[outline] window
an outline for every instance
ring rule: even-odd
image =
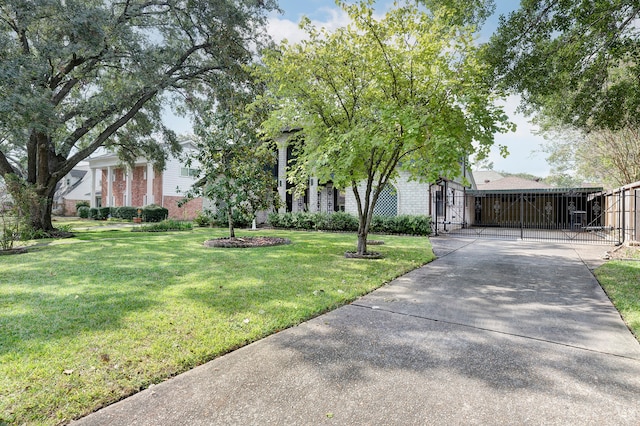
[[[376,204],[374,208],[374,215],[387,216],[397,216],[397,191],[392,185],[388,184],[382,189]]]
[[[181,168],[181,172],[180,175],[183,177],[195,177],[199,174],[199,170],[194,168],[190,168],[185,167]]]

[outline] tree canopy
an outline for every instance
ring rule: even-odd
[[[414,178],[432,182],[441,177],[455,177],[461,172],[461,161],[473,153],[486,154],[493,143],[493,134],[511,129],[504,112],[494,104],[496,96],[486,78],[487,67],[481,60],[480,49],[474,41],[475,26],[451,20],[451,11],[445,8],[425,9],[410,1],[400,1],[381,19],[375,17],[371,1],[362,1],[352,5],[338,1],[351,19],[350,24],[333,32],[314,26],[306,19],[301,24],[309,39],[297,44],[284,43],[264,55],[264,66],[260,71],[272,92],[262,100],[275,108],[263,125],[268,136],[275,138],[286,128],[300,128],[303,142],[298,146],[298,158],[288,178],[303,189],[310,176],[317,176],[321,183],[332,182],[337,188],[351,188],[356,199],[360,224],[358,235],[358,254],[366,253],[366,237],[377,198],[386,184],[397,176],[399,169],[407,170]]]
[[[152,160],[161,168],[167,151],[178,149],[174,134],[162,124],[162,110],[171,101],[193,101],[206,98],[213,102],[219,89],[244,77],[244,65],[251,62],[255,49],[267,42],[265,28],[266,12],[276,8],[274,0],[218,0],[214,1],[152,0],[105,1],[101,0],[17,0],[0,4],[0,155],[0,177],[19,176],[22,187],[31,186],[42,200],[32,207],[31,222],[35,228],[51,230],[51,203],[56,183],[76,165],[102,146],[117,151],[123,160],[130,162],[143,155]]]
[[[544,149],[550,156],[546,159],[552,166],[553,175],[559,176],[568,175],[573,175],[578,177],[580,181],[592,182],[599,185],[603,185],[609,189],[626,185],[640,180],[640,128],[630,125],[618,130],[605,129],[595,130],[587,133],[569,129],[562,129],[556,132],[552,132],[550,140],[545,144]]]
[[[562,125],[575,127],[584,130],[608,128],[614,130],[631,123],[637,125],[640,118],[640,69],[638,62],[640,43],[638,20],[640,16],[640,3],[636,0],[590,0],[586,1],[522,0],[519,9],[506,17],[501,17],[499,28],[491,40],[487,53],[495,68],[495,76],[502,85],[522,96],[524,111],[536,114],[545,128]]]

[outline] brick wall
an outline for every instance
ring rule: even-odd
[[[146,193],[147,187],[147,181],[145,178],[146,166],[138,166],[133,169],[133,172],[131,182],[132,187],[131,188],[132,206],[144,206],[144,197]]]
[[[160,205],[163,201],[163,172],[154,171],[154,178],[152,186],[153,199],[155,204]]]
[[[138,166],[134,168],[131,181],[131,201],[125,204],[136,207],[145,205],[145,196],[147,191],[146,166]],[[114,178],[112,185],[113,206],[123,206],[126,192],[126,177],[124,168],[117,168],[112,171]],[[153,187],[152,189],[156,205],[162,203],[162,184],[163,176],[162,172],[156,172],[154,178]],[[107,169],[102,169],[102,184],[101,188],[103,200],[102,205],[107,207],[108,185],[108,173]]]
[[[76,203],[83,200],[72,200],[64,199],[63,197],[62,211],[62,215],[65,216],[76,216]]]
[[[203,207],[203,202],[202,198],[196,198],[178,208],[178,202],[184,198],[180,196],[164,196],[161,205],[169,210],[169,218],[181,220],[193,220],[197,215],[198,211],[202,211]]]

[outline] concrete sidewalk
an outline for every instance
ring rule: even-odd
[[[342,308],[238,350],[79,420],[73,425],[94,425],[333,424],[401,425],[446,424],[561,424],[640,425],[640,347],[589,271],[600,263],[605,247],[560,245],[533,242],[477,241],[441,237],[432,240],[439,259]]]

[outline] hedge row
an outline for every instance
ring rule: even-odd
[[[227,212],[223,210],[220,210],[214,213],[200,211],[193,221],[197,226],[204,227],[208,226],[217,227],[227,227],[228,223]],[[243,214],[237,210],[233,210],[232,215],[235,228],[249,228],[252,224],[252,219]]]
[[[133,207],[129,206],[115,207],[90,208],[86,206],[81,206],[77,208],[77,213],[80,218],[87,218],[97,220],[105,220],[109,218],[116,218],[126,220],[131,220],[139,215],[138,211],[140,211],[140,216],[144,222],[159,222],[168,218],[168,209],[157,205],[152,204],[144,207]]]
[[[175,231],[179,231],[192,230],[193,226],[191,222],[187,222],[170,219],[165,220],[148,225],[139,226],[132,229],[132,232],[158,232]]]
[[[293,229],[318,230],[343,231],[358,231],[358,219],[354,216],[345,212],[327,213],[313,213],[299,212],[297,213],[271,213],[268,217],[268,224],[276,228]],[[373,216],[370,231],[376,233],[387,233],[421,235],[423,236],[431,234],[431,220],[430,216],[413,215],[402,215],[398,216]]]

